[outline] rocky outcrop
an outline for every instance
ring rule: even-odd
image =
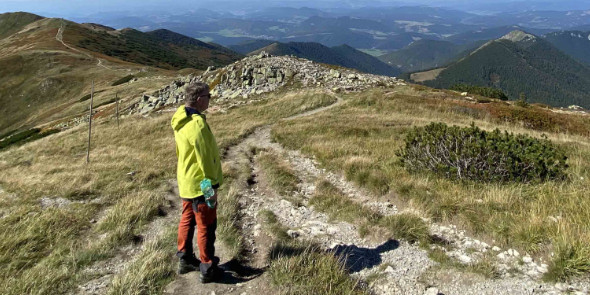
[[[176,104],[184,100],[186,85],[193,81],[204,81],[210,85],[212,95],[219,102],[230,102],[239,98],[246,99],[252,96],[275,91],[287,85],[302,87],[326,88],[335,92],[348,91],[360,91],[371,87],[405,85],[403,81],[395,78],[362,73],[354,70],[316,63],[305,59],[287,56],[272,56],[264,52],[258,55],[248,57],[226,67],[217,69],[210,67],[206,72],[199,76],[188,76],[178,80],[154,93],[144,95],[133,109],[134,112],[145,114],[164,106]]]

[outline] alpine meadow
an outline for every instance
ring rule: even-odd
[[[0,16],[0,294],[207,294],[384,294],[590,294],[590,69],[584,49],[590,48],[590,5],[576,1],[564,1],[561,7],[546,2],[426,1],[402,4],[389,1],[289,1],[147,2],[87,4],[27,0],[7,2]],[[193,193],[187,198],[187,175],[199,175],[188,180]],[[223,172],[212,176],[212,164]]]

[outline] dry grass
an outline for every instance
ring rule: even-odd
[[[0,133],[16,129],[30,128],[67,117],[80,115],[87,111],[89,101],[80,102],[80,98],[90,93],[92,80],[95,82],[95,91],[101,91],[94,99],[95,106],[112,100],[117,92],[124,101],[124,107],[128,106],[128,102],[135,99],[144,93],[152,91],[171,82],[174,78],[174,72],[124,62],[114,59],[107,63],[113,70],[97,66],[97,60],[80,53],[67,49],[54,38],[62,21],[54,19],[47,19],[30,25],[40,27],[28,33],[0,41],[0,85],[0,102],[3,106],[0,110]],[[136,82],[112,87],[113,82],[129,74],[133,73],[140,79]],[[25,49],[18,47],[26,44]]]
[[[85,165],[87,130],[85,125],[17,147],[8,148],[0,153],[0,185],[4,191],[0,195],[0,283],[5,287],[3,294],[68,293],[91,278],[83,270],[96,262],[110,258],[122,247],[136,241],[148,223],[158,216],[160,208],[168,201],[163,197],[171,191],[167,180],[175,178],[176,162],[175,147],[169,113],[146,118],[131,117],[121,121],[121,128],[117,129],[116,122],[100,121],[93,127],[93,141],[90,166]],[[270,97],[268,101],[233,109],[226,114],[214,114],[208,119],[221,147],[226,148],[246,135],[257,126],[271,123],[281,118],[329,103],[333,98],[314,92],[307,92],[299,96]],[[110,293],[121,294],[137,289],[144,293],[160,289],[164,282],[172,278],[170,262],[175,252],[174,245],[166,234],[149,245],[144,245],[137,261],[117,277]],[[237,218],[237,195],[231,184],[231,178],[240,180],[239,172],[228,169],[225,176],[230,180],[220,193],[220,202],[225,204],[219,213],[219,232],[221,239],[238,248],[235,226]],[[60,204],[55,206],[41,207],[42,202]]]
[[[287,196],[297,191],[298,190],[297,185],[299,182],[299,178],[293,173],[295,173],[289,165],[288,162],[282,161],[275,153],[262,151],[257,159],[268,178],[270,184],[273,189],[283,196]]]
[[[295,255],[280,257],[273,261],[268,271],[272,281],[276,285],[281,289],[281,294],[319,294],[323,295],[334,294],[369,294],[359,288],[358,283],[351,279],[342,263],[338,259],[331,255],[319,253],[312,249],[308,248]]]
[[[280,241],[290,241],[292,237],[287,234],[288,228],[282,225],[279,221],[277,217],[272,211],[268,210],[263,210],[258,213],[263,218],[266,231],[272,235],[275,240]]]
[[[333,220],[344,221],[353,224],[359,224],[359,235],[364,236],[373,231],[382,234],[388,233],[392,239],[403,239],[412,242],[421,242],[423,246],[427,245],[430,241],[430,236],[428,227],[424,221],[419,217],[409,213],[398,214],[390,216],[384,216],[363,205],[360,201],[351,199],[337,188],[327,181],[320,181],[316,186],[316,193],[310,201],[310,205],[313,205],[315,209],[325,213]],[[385,229],[385,231],[374,231],[378,227]]]
[[[455,223],[468,229],[481,238],[504,247],[515,247],[523,251],[553,261],[551,273],[559,273],[554,278],[563,279],[572,274],[588,274],[587,266],[590,262],[589,247],[585,241],[590,240],[590,202],[587,197],[590,193],[590,140],[586,137],[564,133],[547,133],[548,138],[565,149],[569,159],[569,180],[560,182],[548,182],[541,184],[484,184],[472,182],[456,182],[426,174],[422,175],[410,174],[400,166],[395,153],[402,146],[405,133],[413,126],[422,126],[432,122],[442,122],[452,125],[468,126],[472,122],[486,130],[498,128],[516,133],[525,133],[538,138],[544,133],[529,129],[517,122],[499,124],[495,118],[486,115],[476,118],[468,114],[454,111],[454,107],[464,105],[453,100],[433,99],[447,94],[405,87],[397,87],[391,94],[385,95],[388,90],[374,90],[348,96],[345,106],[311,117],[281,123],[271,131],[274,139],[292,149],[300,149],[305,153],[318,159],[323,166],[344,173],[347,178],[372,191],[376,198],[382,195],[396,197],[399,201],[420,211],[437,221]],[[551,258],[550,252],[555,252],[555,258]],[[572,245],[564,248],[558,245]]]
[[[170,257],[171,248],[170,244],[176,237],[176,226],[171,226],[162,230],[163,231],[157,239],[145,245],[137,260],[130,264],[124,271],[113,278],[112,285],[108,292],[109,295],[146,294],[159,294],[165,285],[174,278],[174,273],[176,265]]]
[[[271,151],[261,151],[256,160],[259,164],[261,169],[264,173],[265,177],[271,188],[287,201],[291,202],[294,206],[299,207],[303,205],[303,199],[295,193],[299,190],[297,185],[302,181],[295,175],[295,171],[290,167],[288,162],[284,160],[277,154]]]
[[[263,97],[263,101],[252,104],[245,107],[232,109],[224,114],[217,114],[209,119],[209,123],[215,130],[215,135],[221,149],[226,149],[227,147],[235,144],[245,137],[250,134],[258,127],[276,122],[280,119],[334,103],[337,100],[333,97],[320,91],[301,91],[299,92],[284,92],[267,94]],[[240,136],[233,136],[238,133]]]
[[[269,263],[268,274],[273,284],[280,290],[278,294],[320,294],[324,295],[333,294],[369,294],[359,286],[359,281],[351,278],[343,262],[344,257],[336,257],[331,253],[323,251],[320,247],[310,242],[292,239],[287,233],[287,228],[280,223],[274,213],[264,209],[260,214],[265,222],[265,229],[274,239],[274,244],[269,250],[268,257]]]
[[[113,123],[99,124],[95,129],[93,151],[90,165],[84,165],[85,137],[84,126],[31,143],[2,153],[0,183],[5,190],[16,196],[11,200],[6,193],[1,197],[0,206],[7,214],[1,221],[2,274],[0,281],[9,287],[6,294],[42,293],[46,292],[65,293],[86,279],[80,271],[97,261],[105,259],[116,253],[118,247],[130,243],[141,231],[142,227],[156,216],[168,190],[166,180],[173,177],[174,167],[174,144],[167,125],[169,119],[163,116],[152,119],[136,119],[123,120],[120,132]],[[43,200],[54,200],[63,205],[45,208],[41,206]],[[135,172],[134,177],[126,174],[130,172]]]

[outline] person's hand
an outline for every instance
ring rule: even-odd
[[[217,202],[218,193],[217,195],[217,193],[218,189],[214,189],[214,195],[209,199],[216,202]]]

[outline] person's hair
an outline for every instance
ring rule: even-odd
[[[192,82],[187,86],[186,91],[186,95],[185,102],[189,104],[195,103],[200,95],[209,90],[209,85],[203,82]]]

